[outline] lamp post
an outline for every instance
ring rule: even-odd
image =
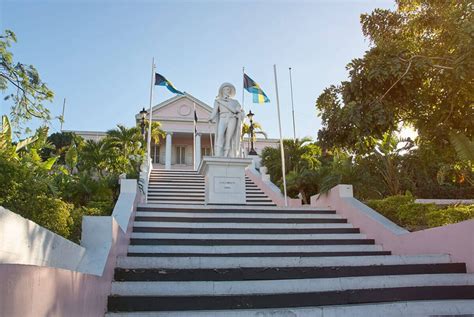
[[[140,114],[141,120],[140,118],[141,133],[144,139],[145,137],[145,120],[147,113],[147,112],[144,107],[140,112]]]
[[[250,131],[250,135],[251,147],[248,154],[251,155],[257,155],[257,153],[254,148],[254,130],[253,119],[254,113],[250,110],[247,116],[249,118],[250,124],[250,128],[249,126]]]

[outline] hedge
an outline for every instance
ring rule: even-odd
[[[403,195],[391,196],[383,199],[367,201],[367,205],[397,224],[411,231],[421,230],[433,227],[441,226],[458,222],[474,218],[474,205],[464,205],[438,206],[434,204],[423,204],[415,203],[415,197],[409,194]]]

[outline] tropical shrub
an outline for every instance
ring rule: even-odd
[[[466,220],[474,218],[474,205],[458,205],[454,206],[450,206],[444,209],[438,209],[430,212],[428,216],[428,226],[431,227],[442,226],[448,224],[455,223]]]
[[[413,231],[454,223],[474,218],[474,205],[462,206],[464,205],[457,205],[445,207],[432,204],[423,204],[415,203],[415,198],[410,194],[403,195],[391,196],[384,199],[376,200],[368,200],[367,205],[394,222],[407,229]]]

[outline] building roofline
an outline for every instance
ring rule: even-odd
[[[184,92],[184,95],[177,95],[170,98],[152,107],[152,113],[170,104],[183,98],[187,98],[191,100],[196,103],[210,112],[212,112],[212,107],[211,107],[202,101],[197,98],[186,92]],[[140,120],[140,115],[138,112],[135,116],[136,120]]]

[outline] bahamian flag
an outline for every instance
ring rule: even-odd
[[[244,81],[244,87],[247,91],[253,95],[253,103],[257,103],[261,104],[262,103],[267,103],[271,101],[269,99],[257,83],[244,73],[244,78],[243,83]]]
[[[161,86],[165,86],[170,92],[177,94],[184,95],[184,93],[176,89],[172,83],[159,73],[155,73],[155,85]]]

